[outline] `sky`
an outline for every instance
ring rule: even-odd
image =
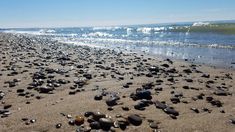
[[[235,20],[235,0],[0,0],[0,28],[19,27],[65,27],[88,26],[101,26],[124,25],[144,24],[165,23],[185,22],[194,21],[230,20]]]

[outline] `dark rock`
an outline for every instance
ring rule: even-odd
[[[183,89],[189,89],[189,86],[183,86]]]
[[[209,96],[205,98],[207,99],[206,100],[209,102],[211,102],[213,99],[213,97]]]
[[[129,111],[130,110],[129,107],[124,106],[121,108],[125,111]]]
[[[130,85],[126,84],[122,86],[125,88],[129,88],[129,86]]]
[[[61,123],[58,123],[58,125],[57,123],[55,127],[58,129],[61,128],[62,124]]]
[[[164,112],[168,114],[173,114],[171,115],[178,116],[179,114],[179,112],[169,107],[168,107],[164,109]]]
[[[220,107],[222,107],[222,102],[218,100],[212,100],[210,103],[215,106]]]
[[[93,119],[97,121],[101,118],[105,118],[105,114],[104,114],[100,112],[94,112],[93,115]]]
[[[106,109],[110,111],[114,110],[113,107],[109,107]]]
[[[117,100],[119,99],[115,97],[111,97],[106,100],[106,104],[109,106],[113,106],[117,105]]]
[[[164,68],[169,68],[169,65],[167,64],[163,64],[160,66],[166,67]]]
[[[75,126],[75,121],[73,120],[69,120],[68,124],[73,126],[74,124]]]
[[[31,118],[30,123],[35,123],[36,121],[36,119],[32,119]]]
[[[177,104],[175,103],[180,103],[180,99],[177,97],[171,97],[170,99],[172,103]]]
[[[48,93],[54,90],[54,88],[52,88],[44,86],[45,87],[41,87],[38,89],[40,93]]]
[[[227,96],[229,93],[225,91],[221,90],[217,90],[213,93],[216,95],[221,96]]]
[[[196,108],[189,108],[196,113],[199,113],[199,110]]]
[[[148,100],[152,99],[151,92],[147,90],[137,90],[136,93],[132,93],[130,96],[133,100],[144,99],[148,99]]]
[[[3,109],[4,107],[4,109],[8,109],[12,107],[12,105],[4,105]]]
[[[231,119],[230,118],[230,122],[233,124],[235,124],[235,118]]]
[[[191,73],[193,72],[189,69],[184,69],[183,72],[187,73]]]
[[[193,82],[193,80],[191,79],[184,79],[188,82]]]
[[[157,109],[158,108],[163,110],[168,107],[167,106],[167,105],[158,101],[155,101],[154,103]]]
[[[99,121],[100,125],[103,130],[109,130],[112,125],[113,127],[113,121],[111,119],[107,118],[100,118]]]
[[[204,74],[200,77],[209,78],[210,78],[210,75],[208,74]]]
[[[205,83],[209,84],[214,84],[214,81],[212,80],[210,80]]]
[[[97,130],[101,128],[100,123],[97,121],[93,121],[95,122],[91,122],[90,125],[91,129],[97,129]]]
[[[85,74],[82,76],[88,79],[92,79],[92,75],[90,74]]]
[[[69,91],[69,95],[75,95],[77,92],[78,91]]]
[[[164,89],[162,87],[159,87],[155,88],[155,91],[162,91]]]
[[[142,88],[146,90],[151,89],[153,89],[151,88],[155,85],[151,82],[149,83],[144,84],[143,83]]]
[[[87,112],[85,112],[84,115],[86,117],[92,116],[94,113],[89,111]]]
[[[142,124],[142,120],[140,116],[135,114],[130,115],[128,117],[128,121],[132,124],[136,126],[138,126]]]
[[[28,121],[28,118],[23,118],[20,120],[24,121]]]
[[[21,93],[25,91],[24,89],[17,89],[17,93]]]
[[[102,100],[103,96],[101,95],[95,95],[94,100]]]

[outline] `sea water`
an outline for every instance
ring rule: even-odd
[[[235,22],[195,22],[193,23],[160,24],[142,25],[121,26],[99,27],[81,27],[59,28],[23,28],[1,29],[0,32],[14,33],[21,34],[29,35],[33,35],[50,38],[57,41],[70,44],[84,45],[89,46],[96,47],[131,51],[136,52],[144,52],[154,56],[160,56],[169,58],[182,59],[186,59],[193,62],[206,64],[214,66],[225,67],[230,67],[235,68]]]

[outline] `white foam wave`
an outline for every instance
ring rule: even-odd
[[[110,30],[114,31],[120,29],[122,29],[122,27],[93,27],[94,32],[96,30]]]
[[[133,34],[134,30],[133,28],[126,28],[127,35],[129,35]]]
[[[2,32],[9,33],[20,34],[24,34],[39,35],[52,35],[57,31],[53,30],[49,29],[50,30],[41,29],[37,31],[28,31],[24,30],[26,31],[22,30],[6,30]]]
[[[113,35],[108,33],[102,32],[93,32],[95,33],[84,34],[81,36],[86,37],[112,37]]]
[[[136,29],[138,30],[136,31],[141,32],[144,34],[150,34],[154,31],[153,28],[145,27],[141,28]]]
[[[105,38],[81,38],[77,37],[79,38],[65,38],[64,40],[60,38],[55,39],[59,41],[61,41],[62,40],[67,43],[68,42],[75,43],[80,42],[86,44],[90,44],[100,46],[104,44],[113,44],[111,45],[120,44],[131,44],[150,45],[154,45],[165,46],[163,45],[170,46],[174,46],[185,47],[189,46],[194,47],[214,48],[234,49],[235,47],[230,45],[221,45],[217,44],[207,45],[202,45],[190,43],[182,43],[182,42],[167,40],[169,41],[159,41],[139,40],[131,40],[123,39]]]
[[[167,28],[165,27],[140,27],[142,28],[137,28],[137,32],[142,32],[144,34],[152,34],[158,32],[167,30]]]
[[[209,22],[195,22],[195,24],[194,22],[192,26],[206,26],[210,24]]]

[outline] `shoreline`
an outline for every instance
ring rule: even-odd
[[[11,131],[23,132],[34,131],[62,132],[63,131],[92,131],[96,129],[102,130],[119,131],[152,131],[173,132],[200,131],[204,132],[209,131],[217,131],[226,132],[235,130],[235,107],[234,103],[235,97],[235,70],[231,69],[215,68],[174,59],[172,60],[146,54],[118,52],[108,49],[100,49],[84,46],[74,46],[36,37],[29,37],[22,35],[18,35],[0,33],[0,49],[1,54],[0,59],[0,82],[1,86],[0,93],[0,131],[4,132]]]

